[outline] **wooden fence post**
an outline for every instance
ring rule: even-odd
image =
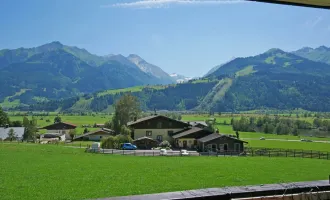
[[[294,158],[295,156],[295,149],[294,151]]]
[[[113,153],[113,148],[112,150],[112,155]]]

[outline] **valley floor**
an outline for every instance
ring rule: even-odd
[[[276,183],[299,181],[319,180],[328,178],[329,160],[290,158],[242,157],[144,157],[113,155],[95,154],[84,153],[84,149],[74,148],[65,148],[62,146],[48,145],[10,144],[0,143],[0,177],[1,199],[81,199],[163,192],[203,188],[242,185]]]

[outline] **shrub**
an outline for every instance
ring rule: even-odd
[[[116,146],[118,142],[116,137],[112,136],[110,136],[101,140],[101,147],[104,149],[112,149],[116,147],[114,146]]]

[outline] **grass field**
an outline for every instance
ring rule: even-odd
[[[163,192],[192,189],[241,185],[260,184],[327,179],[329,171],[329,160],[289,158],[247,157],[143,157],[112,155],[92,154],[84,153],[82,149],[67,148],[62,146],[45,145],[11,144],[0,143],[0,181],[1,199],[7,200],[12,199],[81,199]]]

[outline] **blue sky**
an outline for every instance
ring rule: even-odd
[[[327,10],[268,4],[251,2],[247,3],[239,0],[224,0],[220,1],[212,0],[144,0],[140,1],[128,0],[58,0],[54,1],[38,0],[0,0],[0,49],[7,48],[32,47],[53,41],[59,41],[64,44],[84,48],[97,55],[116,54],[122,54],[126,56],[132,53],[137,54],[149,62],[157,65],[169,73],[178,73],[190,76],[202,76],[211,68],[235,57],[242,57],[259,54],[274,47],[289,51],[298,49],[305,46],[316,47],[322,45],[330,46],[330,12]]]

